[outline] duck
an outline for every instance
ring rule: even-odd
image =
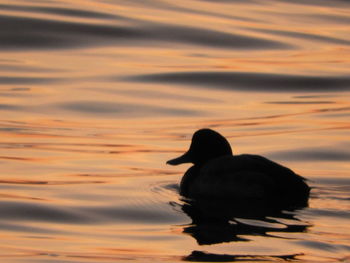
[[[170,165],[177,165],[185,163],[194,163],[183,175],[180,184],[180,195],[187,199],[196,200],[229,200],[238,203],[245,203],[250,202],[261,203],[283,207],[303,207],[307,206],[310,190],[305,178],[297,174],[290,169],[267,158],[259,155],[249,154],[233,155],[232,149],[226,138],[219,133],[211,129],[205,128],[196,131],[193,135],[189,149],[182,155],[166,162]]]

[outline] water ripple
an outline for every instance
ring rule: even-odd
[[[0,209],[1,219],[20,220],[34,220],[59,222],[84,223],[93,222],[90,216],[85,215],[73,208],[62,207],[45,205],[45,204],[30,203],[24,202],[10,202],[0,201]]]
[[[71,17],[91,18],[114,19],[126,19],[125,17],[117,15],[115,15],[99,12],[87,10],[67,8],[54,7],[42,6],[25,6],[5,4],[0,4],[0,8],[3,12],[3,10],[10,11],[22,11],[30,13],[41,13],[57,15],[61,15]]]
[[[17,84],[33,84],[40,85],[56,83],[61,82],[64,80],[60,78],[40,77],[14,77],[4,76],[0,76],[0,85]],[[0,38],[1,40],[1,35]],[[1,47],[1,42],[0,45]]]
[[[265,33],[273,34],[274,35],[283,36],[301,39],[306,40],[323,42],[328,43],[330,43],[342,45],[349,45],[350,41],[333,37],[319,35],[313,34],[308,33],[296,32],[281,30],[260,29],[254,29],[254,31]]]
[[[132,117],[152,114],[153,116],[172,115],[176,116],[180,115],[184,116],[188,115],[191,116],[200,114],[196,110],[192,110],[180,108],[168,107],[164,107],[153,105],[143,105],[128,103],[121,103],[119,102],[115,103],[111,102],[93,101],[76,101],[74,102],[69,102],[60,104],[59,107],[63,109],[82,113],[89,114],[101,114],[104,116],[108,115],[111,116],[123,116]]]
[[[216,30],[204,29],[191,26],[183,26],[157,23],[139,23],[139,26],[120,26],[103,25],[42,19],[1,15],[0,18],[0,24],[4,27],[0,33],[0,48],[4,49],[53,48],[65,48],[83,46],[88,46],[106,44],[106,40],[114,44],[128,43],[129,44],[139,44],[140,40],[152,43],[156,41],[175,43],[173,42],[220,48],[261,49],[283,49],[293,47],[289,44],[280,42],[246,35],[222,32]]]
[[[350,77],[346,76],[314,76],[292,75],[255,73],[235,72],[175,72],[171,73],[158,73],[125,77],[124,80],[138,82],[162,83],[171,84],[182,84],[206,87],[215,88],[220,88],[233,90],[256,91],[278,91],[282,92],[291,91],[321,91],[325,92],[344,91],[350,90]]]
[[[328,148],[317,148],[309,149],[311,148],[303,149],[298,149],[294,150],[282,151],[275,152],[268,154],[271,158],[276,158],[289,160],[300,161],[325,161],[342,162],[350,160],[350,151],[346,150],[334,149],[332,147]]]

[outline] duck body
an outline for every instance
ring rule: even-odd
[[[239,201],[264,201],[278,203],[284,203],[290,205],[303,205],[307,203],[310,189],[305,182],[305,179],[298,175],[288,168],[278,164],[268,159],[258,155],[244,154],[236,156],[229,155],[216,158],[208,162],[204,165],[194,165],[187,170],[180,183],[180,194],[185,197],[194,199],[203,198],[228,199]]]
[[[176,165],[181,163],[192,162],[195,164],[187,170],[182,179],[180,185],[180,194],[187,198],[201,200],[206,199],[229,200],[237,202],[254,202],[287,207],[306,206],[308,200],[310,189],[306,183],[304,178],[296,174],[290,169],[259,155],[246,154],[238,155],[232,155],[232,151],[230,146],[226,139],[215,131],[208,129],[203,129],[198,131],[194,134],[190,148],[185,154],[168,162],[168,164]]]

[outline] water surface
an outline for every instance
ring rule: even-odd
[[[257,261],[350,262],[350,193],[350,121],[350,3],[341,0],[285,1],[206,1],[202,0],[154,1],[79,0],[75,1],[4,1],[0,2],[0,134],[0,234],[2,238],[0,256],[1,262],[106,262]],[[264,155],[289,167],[308,179],[313,188],[308,208],[257,217],[238,212],[228,224],[202,224],[194,221],[178,193],[178,183],[188,166],[168,167],[165,162],[186,150],[193,131],[205,127],[216,129],[230,140],[234,153],[254,153]]]

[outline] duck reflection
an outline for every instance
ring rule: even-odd
[[[222,200],[185,200],[181,207],[182,211],[188,215],[192,220],[191,224],[184,226],[183,233],[191,235],[196,240],[199,245],[208,245],[226,242],[249,241],[249,236],[260,236],[282,238],[286,238],[278,235],[281,233],[291,233],[306,232],[309,225],[295,217],[297,210],[293,210],[286,211],[276,207],[267,207],[262,204],[254,203],[254,204],[245,202],[237,203],[226,202]]]
[[[199,251],[193,251],[191,254],[183,258],[184,261],[205,262],[221,262],[244,261],[250,262],[259,261],[267,261],[271,262],[271,260],[278,260],[279,263],[282,260],[286,261],[297,260],[297,257],[304,254],[298,254],[276,255],[267,256],[255,255],[229,255],[225,254],[221,255],[215,254]]]

